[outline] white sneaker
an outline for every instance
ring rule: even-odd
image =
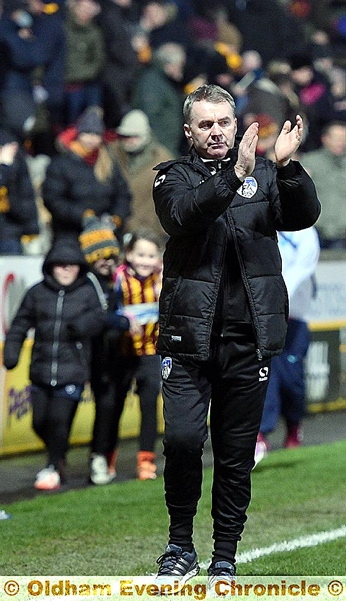
[[[266,457],[269,451],[269,444],[265,437],[260,433],[259,432],[257,439],[255,450],[255,454],[254,459],[255,462],[254,467],[261,461]]]
[[[61,482],[60,475],[53,465],[51,465],[46,468],[40,470],[36,476],[36,481],[35,479],[34,487],[39,490],[55,490],[60,488]]]
[[[113,480],[114,476],[109,473],[107,460],[105,456],[101,454],[92,454],[90,464],[90,482],[96,485],[100,485],[109,484]]]

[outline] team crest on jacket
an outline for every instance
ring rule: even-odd
[[[237,191],[238,194],[245,198],[250,198],[254,196],[257,191],[258,187],[258,184],[255,178],[251,176],[247,176],[244,181],[240,187]]]
[[[172,358],[170,357],[166,357],[162,360],[161,367],[161,371],[163,380],[167,380],[171,372],[172,368]]]

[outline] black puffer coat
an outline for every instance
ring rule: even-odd
[[[87,278],[87,265],[77,242],[61,239],[52,248],[43,264],[44,279],[27,291],[6,337],[4,349],[4,364],[7,369],[12,369],[17,365],[22,345],[30,328],[35,328],[35,332],[30,369],[30,379],[34,384],[56,386],[71,384],[83,385],[89,379],[90,367],[91,337],[100,333],[104,326],[106,317],[97,293]],[[52,265],[58,263],[80,264],[80,272],[75,282],[68,286],[62,286],[52,277]]]
[[[233,171],[238,152],[235,148],[231,153],[230,167],[213,175],[193,150],[189,156],[156,166],[159,172],[154,183],[153,195],[157,213],[162,225],[170,237],[166,246],[164,261],[163,287],[160,298],[160,324],[158,353],[187,359],[208,360],[210,338],[226,251],[227,235],[231,236],[237,253],[241,274],[251,313],[259,359],[279,354],[284,345],[288,312],[287,292],[281,273],[281,261],[277,243],[277,230],[300,230],[314,224],[320,212],[320,206],[312,180],[298,162],[292,161],[287,167],[277,170],[271,161],[257,158],[254,173],[242,184]]]
[[[131,207],[132,195],[118,165],[114,161],[112,175],[104,183],[97,178],[92,165],[72,151],[66,149],[54,157],[48,167],[42,189],[43,201],[52,216],[52,226],[55,234],[70,233],[77,237],[83,229],[83,214],[87,209],[92,210],[99,217],[105,214],[118,217],[122,223],[131,213]]]
[[[35,192],[30,177],[23,150],[19,147],[16,156],[12,165],[7,165],[1,164],[0,171],[0,239],[5,240],[10,238],[19,239],[24,235],[35,235],[39,234],[39,227],[38,216],[35,198]],[[0,129],[0,146],[16,141],[16,136],[7,130]]]

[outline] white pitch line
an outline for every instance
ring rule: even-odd
[[[245,564],[265,556],[281,552],[287,552],[302,548],[315,546],[341,538],[346,537],[346,524],[337,529],[330,531],[326,531],[310,535],[308,535],[288,541],[284,541],[280,543],[276,543],[268,547],[263,547],[240,553],[237,557],[237,564]],[[210,562],[203,562],[202,568],[207,568]]]

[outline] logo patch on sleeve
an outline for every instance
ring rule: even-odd
[[[156,177],[154,183],[154,187],[157,187],[163,183],[166,178],[166,176],[165,174],[161,174]]]

